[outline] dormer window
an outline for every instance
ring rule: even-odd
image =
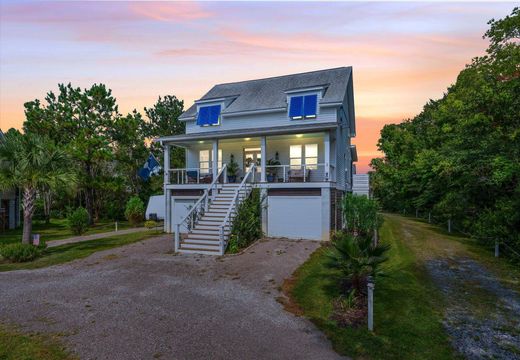
[[[294,96],[290,97],[289,115],[293,120],[313,118],[316,118],[317,114],[317,105],[318,97],[315,93],[310,95],[298,96]]]
[[[221,105],[212,105],[210,106],[200,106],[199,108],[197,120],[197,125],[202,126],[212,126],[220,124]]]

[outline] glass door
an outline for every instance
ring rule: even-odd
[[[256,164],[256,172],[260,174],[261,168],[261,149],[259,148],[245,148],[244,151],[244,176],[250,168],[252,164]]]

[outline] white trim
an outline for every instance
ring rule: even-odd
[[[328,85],[326,86],[318,86],[307,88],[303,88],[291,90],[284,91],[285,94],[298,94],[306,92],[314,92],[319,91],[323,92]]]

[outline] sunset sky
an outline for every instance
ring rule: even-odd
[[[356,143],[359,156],[358,172],[366,172],[370,158],[378,156],[376,145],[381,127],[386,123],[399,122],[418,113],[429,98],[439,98],[471,58],[483,54],[488,42],[482,39],[489,19],[503,17],[512,11],[514,3],[377,3],[373,2],[333,3],[293,2],[286,3],[204,2],[74,2],[0,1],[0,128],[5,131],[11,127],[20,128],[24,120],[23,103],[37,98],[42,100],[48,90],[57,90],[57,84],[71,82],[74,86],[87,87],[94,83],[104,83],[112,89],[123,113],[153,105],[159,95],[173,94],[185,101],[186,108],[215,84],[343,66],[353,66],[357,129]]]

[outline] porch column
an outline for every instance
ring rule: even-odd
[[[171,201],[170,190],[166,188],[169,183],[170,167],[170,146],[164,143],[163,147],[164,151],[164,167],[163,165],[164,173],[163,190],[165,202],[165,210],[164,215],[165,213],[164,224],[164,232],[169,233],[171,228],[170,224],[171,218]]]
[[[266,155],[266,138],[267,137],[263,136],[261,138],[261,177],[260,181],[262,182],[266,182],[266,160],[267,162]]]
[[[214,140],[213,141],[212,160],[212,169],[213,179],[216,179],[218,172],[218,140],[216,139]]]
[[[330,177],[330,131],[329,133],[328,131],[324,133],[323,143],[324,141],[324,179],[325,181],[329,181]]]

